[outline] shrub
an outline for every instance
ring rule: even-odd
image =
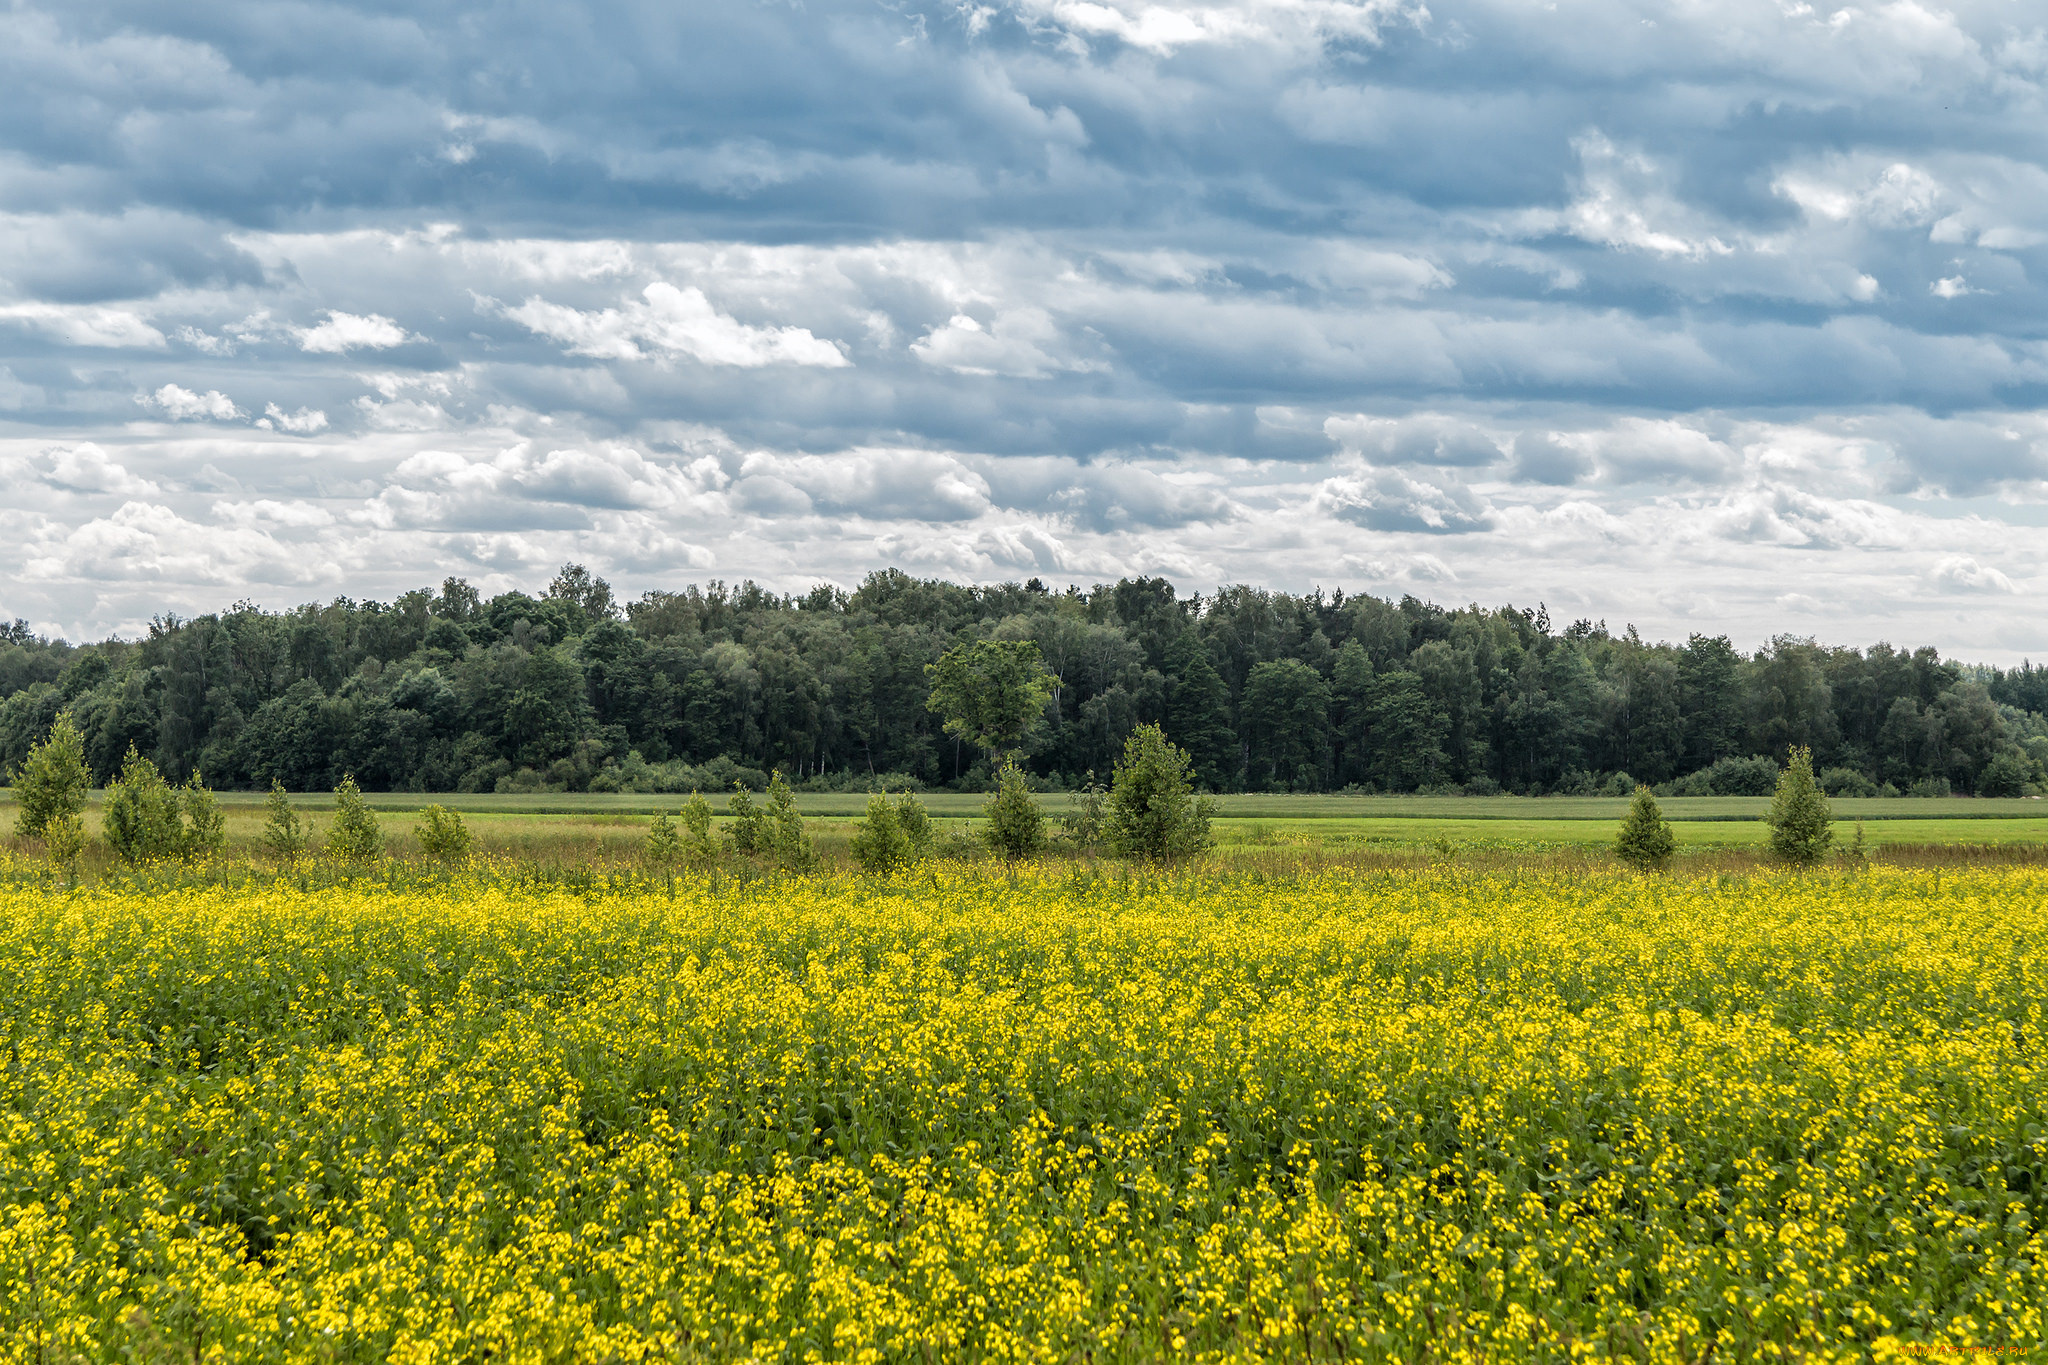
[[[818,862],[812,842],[796,805],[792,789],[779,770],[772,773],[767,795],[769,799],[769,849],[779,867],[790,872],[809,872],[815,870]]]
[[[103,825],[108,842],[125,863],[137,864],[173,858],[180,852],[182,828],[177,793],[167,784],[152,761],[141,756],[131,742],[118,777],[109,783],[103,813]]]
[[[2017,797],[2026,795],[2033,775],[2033,766],[2021,752],[2009,749],[1994,756],[1980,775],[1978,781],[1979,794],[1988,797]]]
[[[1207,796],[1197,797],[1192,792],[1192,760],[1187,753],[1168,741],[1159,725],[1138,726],[1126,740],[1122,758],[1114,770],[1103,823],[1103,842],[1113,853],[1156,859],[1169,859],[1197,854],[1211,845],[1210,826],[1215,804]]]
[[[352,775],[346,775],[336,790],[336,814],[324,847],[329,856],[344,862],[355,863],[373,860],[381,855],[382,845],[381,829],[373,812],[367,807]]]
[[[78,816],[84,808],[91,778],[83,757],[84,740],[69,710],[59,713],[46,740],[31,747],[26,760],[13,782],[13,792],[17,805],[16,836],[23,838],[45,838],[51,821]]]
[[[83,852],[86,840],[83,818],[76,812],[64,811],[45,819],[42,828],[42,836],[49,861],[58,868],[73,870]]]
[[[414,831],[423,852],[428,858],[451,864],[466,863],[470,857],[472,845],[471,833],[459,813],[435,803],[421,812],[424,823],[415,826]]]
[[[281,783],[273,779],[266,809],[266,823],[259,841],[266,850],[282,862],[294,862],[307,851],[310,840],[308,829],[291,804]]]
[[[1810,748],[1795,745],[1790,751],[1790,762],[1780,778],[1766,819],[1771,828],[1770,847],[1781,857],[1794,864],[1811,865],[1824,857],[1833,839],[1828,801],[1814,779]]]
[[[225,821],[212,792],[204,786],[200,774],[195,769],[179,796],[184,825],[179,834],[177,854],[186,861],[201,861],[219,854],[225,846]]]
[[[1087,775],[1084,785],[1074,799],[1073,808],[1061,818],[1062,835],[1078,849],[1092,849],[1100,843],[1106,814],[1107,788],[1097,781],[1092,769]]]
[[[1946,776],[1932,776],[1919,779],[1911,783],[1906,793],[1909,797],[1929,799],[1948,798],[1952,793],[1951,784]]]
[[[1665,819],[1650,787],[1636,787],[1631,805],[1618,830],[1614,847],[1617,856],[1641,870],[1660,868],[1669,862],[1676,850],[1675,834]]]
[[[669,870],[680,860],[681,846],[676,825],[665,813],[658,812],[652,817],[643,845],[642,855],[645,862],[658,869]]]
[[[1874,797],[1879,794],[1879,787],[1868,776],[1852,768],[1838,766],[1821,771],[1818,779],[1820,787],[1832,798],[1855,798]]]
[[[1015,764],[1006,762],[1000,770],[997,790],[984,805],[983,841],[991,849],[1012,861],[1034,856],[1043,851],[1046,841],[1043,816],[1032,797],[1026,776]]]
[[[727,800],[731,819],[722,834],[734,853],[752,856],[768,851],[771,842],[767,812],[753,802],[751,792],[743,785],[735,781],[733,795]]]
[[[911,863],[910,843],[903,830],[896,808],[885,794],[877,793],[869,796],[864,817],[855,823],[850,846],[854,858],[865,871],[886,875]]]
[[[897,822],[908,844],[912,861],[921,861],[933,855],[937,831],[925,808],[915,795],[906,791],[897,799],[896,810]]]
[[[701,867],[710,863],[716,855],[717,849],[712,834],[713,813],[709,802],[699,793],[693,790],[679,812],[681,827],[680,852],[685,861],[694,867]]]

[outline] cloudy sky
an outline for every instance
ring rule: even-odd
[[[1793,0],[606,0],[505,2],[16,0],[0,18],[0,612],[72,638],[136,631],[155,611],[389,595],[449,575],[533,590],[565,559],[583,560],[626,592],[747,575],[790,591],[895,564],[920,575],[1085,583],[1148,572],[1201,592],[1232,581],[1533,605],[1676,638],[1694,630],[1925,643],[1987,663],[2048,654],[2048,28],[2027,0],[1811,5]]]

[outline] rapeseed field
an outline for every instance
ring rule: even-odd
[[[1650,878],[1603,872],[1477,874],[1450,868],[1392,873],[1101,875],[929,869],[894,880],[683,881],[568,894],[475,875],[407,890],[380,883],[70,891],[0,887],[0,987],[9,1027],[0,1167],[0,1354],[8,1360],[361,1362],[1917,1359],[1946,1346],[2034,1357],[2044,1346],[2048,874],[2030,868]]]

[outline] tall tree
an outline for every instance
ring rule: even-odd
[[[1167,653],[1168,696],[1165,729],[1167,735],[1189,754],[1197,784],[1211,791],[1225,791],[1234,785],[1241,764],[1237,741],[1231,722],[1227,687],[1197,636],[1190,630],[1178,638]]]

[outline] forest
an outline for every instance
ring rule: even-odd
[[[1039,581],[974,587],[877,570],[851,592],[824,584],[798,597],[715,581],[619,603],[604,580],[568,564],[539,596],[509,591],[486,600],[461,578],[382,602],[344,599],[274,612],[243,602],[217,614],[156,619],[144,639],[75,644],[39,637],[21,620],[0,628],[0,769],[11,773],[64,709],[80,723],[97,783],[115,773],[131,745],[169,775],[197,772],[214,787],[328,790],[350,773],[366,791],[681,791],[764,785],[774,769],[802,788],[986,788],[988,760],[945,734],[929,708],[927,668],[948,647],[981,639],[1035,641],[1057,685],[1023,742],[1023,764],[1042,787],[1070,790],[1106,774],[1134,726],[1159,721],[1211,790],[1562,794],[1623,793],[1640,783],[1685,795],[1768,793],[1789,746],[1808,745],[1832,795],[2028,795],[2048,784],[2048,667],[1989,668],[1945,660],[1931,647],[1834,646],[1787,634],[1746,655],[1723,634],[1654,643],[1585,619],[1556,630],[1546,611],[1233,587],[1183,598],[1162,578],[1056,591]]]

